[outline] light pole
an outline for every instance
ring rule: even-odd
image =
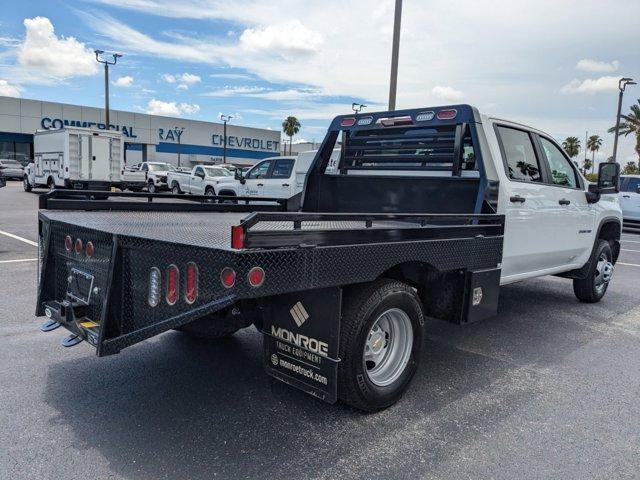
[[[624,77],[619,80],[619,95],[617,111],[615,131],[614,138],[614,144],[613,149],[612,162],[617,162],[617,154],[618,136],[623,96],[627,84],[628,85],[636,85],[637,83],[630,78]]]
[[[179,144],[178,151],[178,167],[181,167],[181,137],[183,130],[184,132],[184,127],[177,127],[176,125],[175,129],[174,129],[178,138],[178,146]],[[178,135],[178,131],[180,131],[180,135]]]
[[[367,107],[367,105],[355,103],[356,102],[352,103],[352,109],[356,115],[360,113],[362,110],[363,109]]]
[[[400,34],[402,7],[402,0],[396,0],[395,3],[394,28],[393,34],[392,55],[390,80],[389,103],[389,110],[395,110],[396,105],[397,78]]]
[[[118,58],[122,57],[122,54],[114,53],[112,55],[113,59],[114,60],[110,61],[100,56],[106,52],[100,50],[95,50],[96,61],[100,63],[104,64],[105,80],[105,122],[106,130],[110,130],[109,100],[109,65],[116,65]]]
[[[223,164],[226,164],[227,138],[227,122],[231,120],[234,117],[229,115],[220,114],[220,118],[223,122]]]

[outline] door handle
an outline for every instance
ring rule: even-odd
[[[282,186],[284,187],[288,187],[291,186],[287,183],[283,183]]]
[[[264,186],[264,184],[260,183],[258,183],[257,186],[260,187]]]
[[[623,195],[623,198],[630,198],[630,195]]]
[[[513,203],[523,203],[527,200],[526,199],[518,195],[516,195],[510,197],[510,201]]]
[[[569,200],[565,199],[560,199],[559,202],[560,205],[569,205],[571,202]]]

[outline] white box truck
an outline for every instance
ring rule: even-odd
[[[70,127],[57,130],[37,131],[34,135],[34,161],[26,167],[23,179],[25,192],[35,187],[60,188],[70,188],[82,190],[104,190],[119,184],[121,172],[124,168],[124,147],[122,137],[119,132]]]

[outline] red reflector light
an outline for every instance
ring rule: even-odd
[[[176,265],[170,265],[167,270],[166,302],[170,305],[174,305],[178,299],[179,283],[179,271]]]
[[[234,249],[240,249],[244,248],[244,228],[240,225],[238,226],[232,226],[232,232],[231,247]]]
[[[356,124],[356,119],[354,118],[344,118],[343,120],[342,118],[341,125],[343,127],[350,127]]]
[[[76,254],[80,254],[82,252],[83,248],[83,243],[81,239],[76,239],[74,249]]]
[[[234,286],[236,278],[236,273],[232,268],[226,267],[221,271],[220,277],[222,285],[226,288],[230,288]]]
[[[442,110],[437,113],[436,117],[440,120],[450,120],[455,118],[457,114],[457,110],[455,109],[449,109],[445,110]]]
[[[249,284],[253,287],[258,287],[262,285],[264,281],[265,277],[265,273],[263,269],[259,267],[253,267],[248,274],[248,278]]]
[[[86,252],[87,257],[92,257],[94,253],[94,244],[93,246],[92,242],[88,242],[85,249],[85,254]]]
[[[193,262],[188,262],[186,269],[186,280],[185,295],[185,299],[188,304],[193,304],[197,298],[198,294],[198,269],[197,265]]]
[[[73,241],[71,237],[70,236],[66,236],[64,242],[65,250],[67,251],[71,251],[73,247]]]

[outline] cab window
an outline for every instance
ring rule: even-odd
[[[540,137],[541,146],[544,152],[551,176],[551,182],[556,185],[572,188],[576,188],[578,184],[575,172],[569,161],[558,147],[549,140],[543,137]]]
[[[195,173],[196,176],[204,177],[204,171],[201,167],[197,167],[199,168],[196,168]]]
[[[246,177],[248,179],[257,179],[266,178],[272,161],[268,160],[260,163],[253,168],[249,171]]]
[[[500,139],[503,147],[505,158],[505,164],[508,176],[513,180],[529,182],[542,182],[540,166],[538,162],[530,135],[524,131],[502,126],[498,126],[498,130]]]
[[[638,188],[640,187],[640,178],[633,177],[629,177],[622,180],[625,180],[621,182],[621,191],[628,192],[638,192]]]
[[[284,159],[276,161],[270,178],[290,178],[294,163],[294,159]]]

